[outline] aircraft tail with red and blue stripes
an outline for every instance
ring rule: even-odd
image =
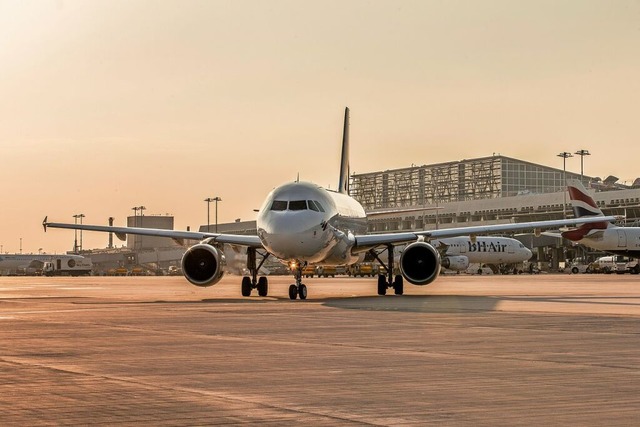
[[[604,216],[603,212],[598,206],[593,198],[589,194],[583,184],[578,180],[571,179],[567,181],[568,189],[575,217],[577,218],[584,217]],[[603,230],[616,226],[606,221],[598,222],[580,225],[579,227],[562,233],[562,237],[575,242],[582,240],[586,235],[598,230]]]

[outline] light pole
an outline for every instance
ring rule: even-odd
[[[223,200],[219,197],[217,196],[212,199],[215,201],[215,232],[218,233],[218,202],[222,201]]]
[[[223,200],[219,197],[217,196],[213,198],[209,197],[203,200],[208,203],[207,204],[207,232],[210,232],[210,204],[211,202],[215,202],[215,231],[217,234],[218,228],[218,202]]]
[[[573,156],[571,153],[567,152],[561,152],[556,156],[564,158],[563,159],[563,178],[564,184],[562,188],[563,188],[563,218],[566,219],[566,159]]]
[[[143,226],[142,219],[143,215],[143,211],[147,208],[144,206],[137,206],[130,209],[134,210],[134,225],[135,227],[142,226]],[[133,239],[133,247],[135,251],[138,241],[140,241],[140,247],[142,247],[142,243],[141,236],[138,236],[134,235]],[[138,224],[137,215],[138,210],[139,212],[140,210],[140,224]]]
[[[81,252],[83,248],[82,239],[83,231],[81,228],[80,233],[80,250]],[[78,218],[80,219],[80,223],[82,226],[82,218],[83,218],[86,216],[82,213],[78,215]]]
[[[586,156],[590,155],[589,151],[587,150],[582,149],[578,151],[573,154],[580,155],[581,157],[581,178],[580,180],[582,183],[583,179],[583,164],[584,156]]]
[[[136,207],[131,208],[134,212],[134,227],[136,227],[138,226],[137,221],[137,212],[139,209],[140,208],[136,206]]]
[[[210,197],[207,198],[203,200],[207,203],[207,232],[210,232],[210,204],[214,199]]]
[[[74,247],[73,252],[77,254],[78,250],[78,244],[77,233],[77,229],[74,229]],[[78,214],[74,214],[76,215],[73,215],[74,220],[74,224],[77,224],[78,222],[79,215]]]

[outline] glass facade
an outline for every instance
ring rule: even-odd
[[[552,168],[502,156],[493,156],[482,158],[430,165],[414,166],[408,168],[361,174],[351,175],[350,194],[359,201],[367,211],[379,209],[417,207],[450,202],[513,196],[521,194],[538,194],[560,192],[565,186],[565,175],[562,169]],[[579,174],[566,172],[566,178],[580,178]],[[592,178],[585,176],[582,181],[587,182]]]

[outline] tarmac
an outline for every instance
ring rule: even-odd
[[[450,425],[454,426],[503,425],[640,425],[640,275],[545,275],[528,276],[446,276],[423,288],[405,284],[405,296],[376,296],[376,279],[305,279],[309,292],[307,301],[289,301],[287,290],[291,277],[270,276],[269,297],[240,297],[240,277],[228,276],[211,288],[196,288],[180,277],[95,277],[80,278],[0,277],[0,421],[1,425],[234,425],[238,424],[285,425]]]

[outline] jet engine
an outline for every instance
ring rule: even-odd
[[[469,266],[469,258],[465,256],[447,256],[442,258],[442,267],[455,271],[462,271],[466,270]]]
[[[432,282],[438,276],[441,262],[439,252],[431,245],[425,242],[414,242],[407,246],[402,253],[400,259],[400,268],[403,276],[411,283],[415,285],[426,285]]]
[[[200,243],[189,248],[184,254],[181,261],[182,269],[184,275],[189,282],[200,287],[205,287],[215,285],[222,277],[224,272],[223,268],[225,261],[224,254],[220,250],[213,246],[205,243]]]

